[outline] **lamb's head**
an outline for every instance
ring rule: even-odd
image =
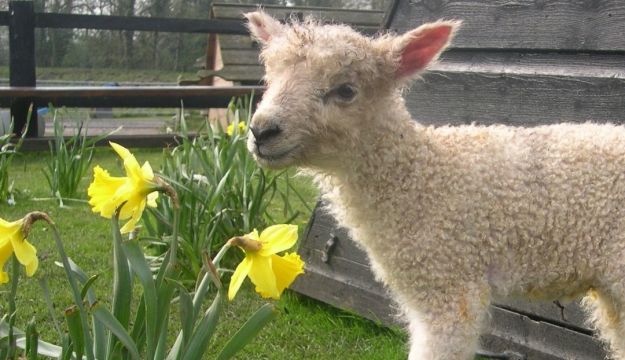
[[[350,148],[359,137],[361,129],[371,128],[372,123],[385,116],[380,110],[397,104],[398,90],[435,60],[448,44],[459,23],[452,21],[441,21],[425,25],[400,36],[385,35],[375,38],[366,37],[346,26],[338,25],[323,25],[311,20],[284,24],[260,11],[246,14],[251,33],[262,45],[261,58],[266,70],[265,80],[267,88],[250,124],[251,134],[248,141],[248,148],[262,165],[270,167],[281,167],[293,165],[322,167],[329,162],[336,161],[338,155]]]

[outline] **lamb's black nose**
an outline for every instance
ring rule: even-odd
[[[250,131],[251,131],[255,138],[256,144],[260,145],[261,144],[270,140],[280,134],[283,130],[277,125],[272,125],[262,128],[250,127]]]

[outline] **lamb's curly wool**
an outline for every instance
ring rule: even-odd
[[[249,147],[261,164],[272,167],[298,165],[316,176],[330,204],[329,209],[368,253],[376,276],[387,285],[408,319],[411,336],[410,359],[472,359],[479,335],[491,298],[517,296],[542,299],[584,298],[592,319],[617,360],[625,358],[625,128],[617,125],[565,124],[527,128],[496,126],[425,127],[409,117],[400,90],[444,49],[458,24],[450,21],[428,24],[399,37],[366,38],[347,27],[306,22],[283,25],[261,12],[247,14],[252,32],[263,44],[262,58],[266,66],[268,89],[252,121]]]

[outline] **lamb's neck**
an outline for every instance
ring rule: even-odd
[[[396,204],[397,197],[392,193],[398,191],[416,191],[419,186],[412,175],[424,166],[421,155],[425,152],[420,148],[427,146],[424,137],[426,128],[414,122],[402,102],[394,106],[387,106],[385,112],[377,113],[376,118],[368,119],[367,125],[358,130],[356,138],[341,154],[339,160],[340,166],[318,172],[322,189],[327,199],[346,212],[359,217],[361,222],[363,216],[377,216],[375,212],[383,209],[404,205]],[[343,219],[349,225],[351,215],[344,214]],[[403,185],[410,186],[411,189],[403,189]]]

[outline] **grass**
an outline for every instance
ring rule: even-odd
[[[406,359],[405,336],[399,330],[380,327],[372,322],[294,293],[288,291],[277,304],[281,312],[237,358],[244,359]],[[67,203],[68,208],[59,208],[54,200],[40,201],[36,198],[50,197],[42,170],[45,166],[46,157],[42,154],[29,154],[15,158],[11,168],[11,176],[15,181],[16,188],[21,191],[16,198],[17,204],[11,208],[5,204],[0,205],[0,217],[10,220],[16,219],[33,210],[47,211],[58,224],[68,253],[88,274],[101,274],[94,287],[99,298],[105,300],[110,292],[111,276],[111,244],[109,222],[92,214],[86,203],[77,202]],[[33,279],[22,279],[18,293],[18,324],[24,324],[32,318],[36,319],[42,338],[49,341],[57,342],[38,281],[46,278],[51,292],[56,314],[59,319],[65,307],[72,303],[62,270],[53,263],[58,258],[47,230],[40,222],[31,233],[30,240],[38,249],[41,260],[40,269]],[[253,291],[252,287],[247,281],[237,299],[228,305],[207,358],[213,358],[230,335],[264,302]],[[120,164],[110,149],[97,149],[93,163],[109,169],[121,169]],[[161,163],[161,150],[136,150],[135,154],[141,162],[148,160],[157,170]],[[298,185],[312,206],[316,199],[316,192],[306,179],[297,178]],[[6,311],[8,287],[0,287],[2,311]],[[91,175],[80,183],[80,192],[84,194]],[[309,212],[295,220],[301,225],[306,224]]]

